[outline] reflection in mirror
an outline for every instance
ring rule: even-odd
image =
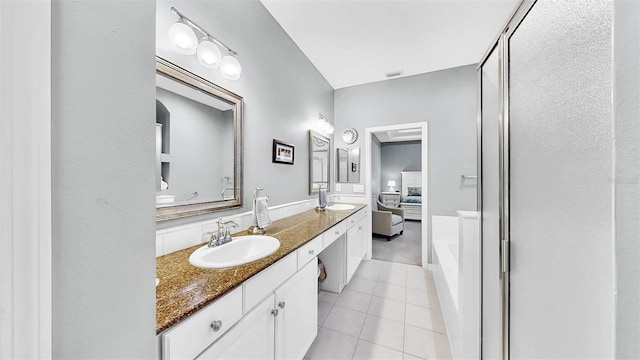
[[[197,215],[241,206],[241,150],[242,98],[161,58],[157,58],[156,89],[156,174],[157,209],[156,221],[160,221]]]
[[[309,194],[317,193],[320,188],[329,190],[330,149],[330,139],[314,131],[310,130],[309,154]]]
[[[360,148],[340,148],[336,150],[337,182],[346,183],[360,183]]]

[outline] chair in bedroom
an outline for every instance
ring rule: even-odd
[[[390,241],[393,235],[398,234],[403,234],[404,226],[404,210],[400,208],[393,208],[384,206],[378,197],[377,202],[377,210],[372,210],[372,233],[380,235],[387,236],[387,240]]]

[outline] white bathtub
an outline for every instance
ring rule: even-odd
[[[436,282],[440,296],[447,295],[451,299],[443,299],[444,303],[451,302],[456,313],[458,309],[458,272],[459,266],[458,262],[459,234],[459,221],[458,217],[448,216],[432,216],[432,241],[435,255],[439,269],[444,281]],[[443,294],[444,290],[449,294]],[[443,304],[442,300],[440,304],[447,305],[449,304]]]
[[[479,358],[479,339],[480,335],[479,322],[479,293],[479,252],[478,229],[478,213],[469,211],[458,211],[458,216],[432,216],[432,240],[435,266],[434,277],[452,351],[453,358]]]

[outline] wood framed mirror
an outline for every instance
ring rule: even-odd
[[[317,193],[319,189],[325,189],[329,191],[331,143],[329,138],[317,132],[310,130],[309,135],[309,194]]]

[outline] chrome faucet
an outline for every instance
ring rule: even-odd
[[[232,220],[224,221],[221,217],[217,222],[217,232],[206,233],[211,235],[209,242],[207,246],[209,247],[213,247],[220,246],[233,240],[230,233],[230,229],[239,227],[238,223]]]

